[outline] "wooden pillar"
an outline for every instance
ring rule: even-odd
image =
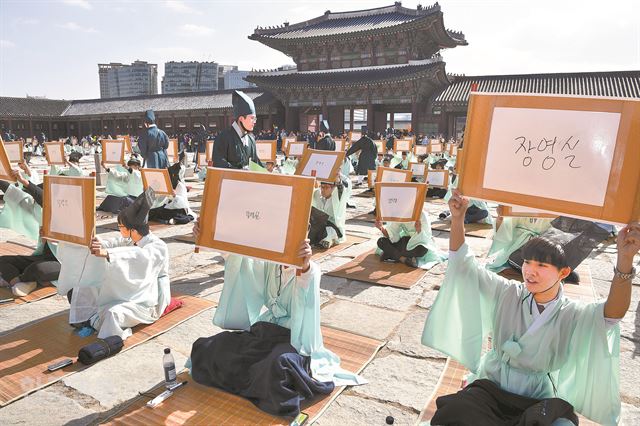
[[[50,118],[48,121],[48,138],[53,138],[52,126],[52,122]]]
[[[81,137],[81,123],[79,120],[77,123],[77,136],[79,140]]]
[[[31,116],[29,118],[29,135],[32,136],[34,135],[33,130],[33,122]]]
[[[350,124],[350,131],[353,131],[354,129],[354,107],[352,106],[350,106],[350,116],[349,120]]]
[[[411,131],[415,134],[417,134],[419,125],[419,114],[418,103],[415,97],[412,101],[412,110],[411,127]]]
[[[367,105],[367,126],[370,132],[371,131],[376,131],[374,114],[374,107],[373,105],[370,101]]]
[[[326,103],[326,100],[323,96],[322,101],[322,119],[325,120],[329,120],[329,112],[328,107]],[[330,126],[333,124],[329,123]]]
[[[390,113],[388,114],[390,114],[389,127],[393,128],[395,127],[394,124],[394,114],[396,113],[392,112]]]

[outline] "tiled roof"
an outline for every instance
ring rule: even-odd
[[[294,70],[251,74],[245,79],[264,88],[289,86],[294,87],[347,86],[366,84],[378,84],[422,77],[423,72],[433,72],[439,69],[444,73],[444,62],[437,60],[426,60],[422,61],[410,61],[409,64],[363,67],[354,68],[298,72]]]
[[[477,84],[477,92],[533,93],[579,95],[633,98],[640,98],[640,71],[618,71],[611,72],[568,73],[550,74],[505,75],[487,76],[474,76],[453,77],[454,82],[445,89],[435,99],[435,104],[467,104],[472,84]]]
[[[343,34],[384,29],[417,21],[427,17],[437,16],[441,18],[442,13],[438,3],[426,8],[412,9],[402,7],[400,1],[391,6],[358,11],[332,13],[328,11],[322,16],[306,21],[291,25],[287,24],[273,28],[256,28],[253,35],[248,37],[255,40],[268,39],[292,40],[331,36]],[[446,30],[447,35],[452,39],[448,41],[453,45],[460,44],[467,45],[463,33]]]
[[[53,117],[60,116],[63,111],[68,107],[71,101],[33,98],[0,97],[0,116],[7,117],[25,118],[30,116],[33,117]]]
[[[62,115],[69,116],[104,115],[109,114],[138,114],[152,108],[155,112],[172,111],[217,110],[232,110],[232,90],[227,90],[223,92],[201,92],[190,94],[162,95],[144,96],[125,98],[88,100],[74,101]],[[273,100],[272,96],[261,91],[253,89],[243,91],[254,100],[257,109]]]

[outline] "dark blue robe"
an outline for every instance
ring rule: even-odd
[[[168,168],[168,158],[166,150],[169,145],[169,139],[166,133],[156,126],[151,126],[141,135],[138,141],[138,147],[144,160],[144,167],[149,168]]]

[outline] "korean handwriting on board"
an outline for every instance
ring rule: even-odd
[[[260,220],[260,212],[258,211],[245,211],[247,219],[252,220]]]
[[[69,205],[69,201],[66,199],[58,199],[57,201],[56,199],[58,208],[68,207]]]
[[[397,198],[389,198],[388,200],[388,204],[397,204],[398,200]]]
[[[571,135],[567,138],[560,138],[556,137],[550,138],[543,137],[540,141],[534,141],[523,136],[515,137],[516,147],[515,154],[522,158],[522,165],[525,167],[538,167],[543,170],[551,170],[557,165],[565,165],[572,169],[577,169],[581,167],[575,153],[575,149],[579,145],[580,140]]]

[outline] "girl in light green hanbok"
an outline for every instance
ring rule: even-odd
[[[464,218],[469,201],[456,190],[449,202],[452,217],[449,262],[445,278],[425,325],[421,343],[446,353],[470,370],[467,389],[438,401],[438,409],[431,424],[493,424],[497,422],[490,410],[483,410],[472,397],[481,393],[484,407],[487,400],[504,402],[504,398],[525,397],[535,399],[539,410],[552,411],[550,407],[561,399],[571,404],[576,411],[599,423],[610,425],[618,423],[620,411],[619,378],[619,321],[626,313],[630,304],[631,282],[634,275],[633,258],[640,249],[640,224],[633,223],[621,230],[618,236],[618,253],[617,264],[607,300],[586,304],[568,299],[563,292],[563,281],[570,273],[563,250],[559,245],[539,237],[533,239],[523,247],[524,263],[522,269],[524,283],[503,278],[479,265],[465,242]],[[491,349],[483,354],[483,345],[491,335]],[[569,420],[544,417],[545,424]],[[499,397],[483,390],[490,386]]]

